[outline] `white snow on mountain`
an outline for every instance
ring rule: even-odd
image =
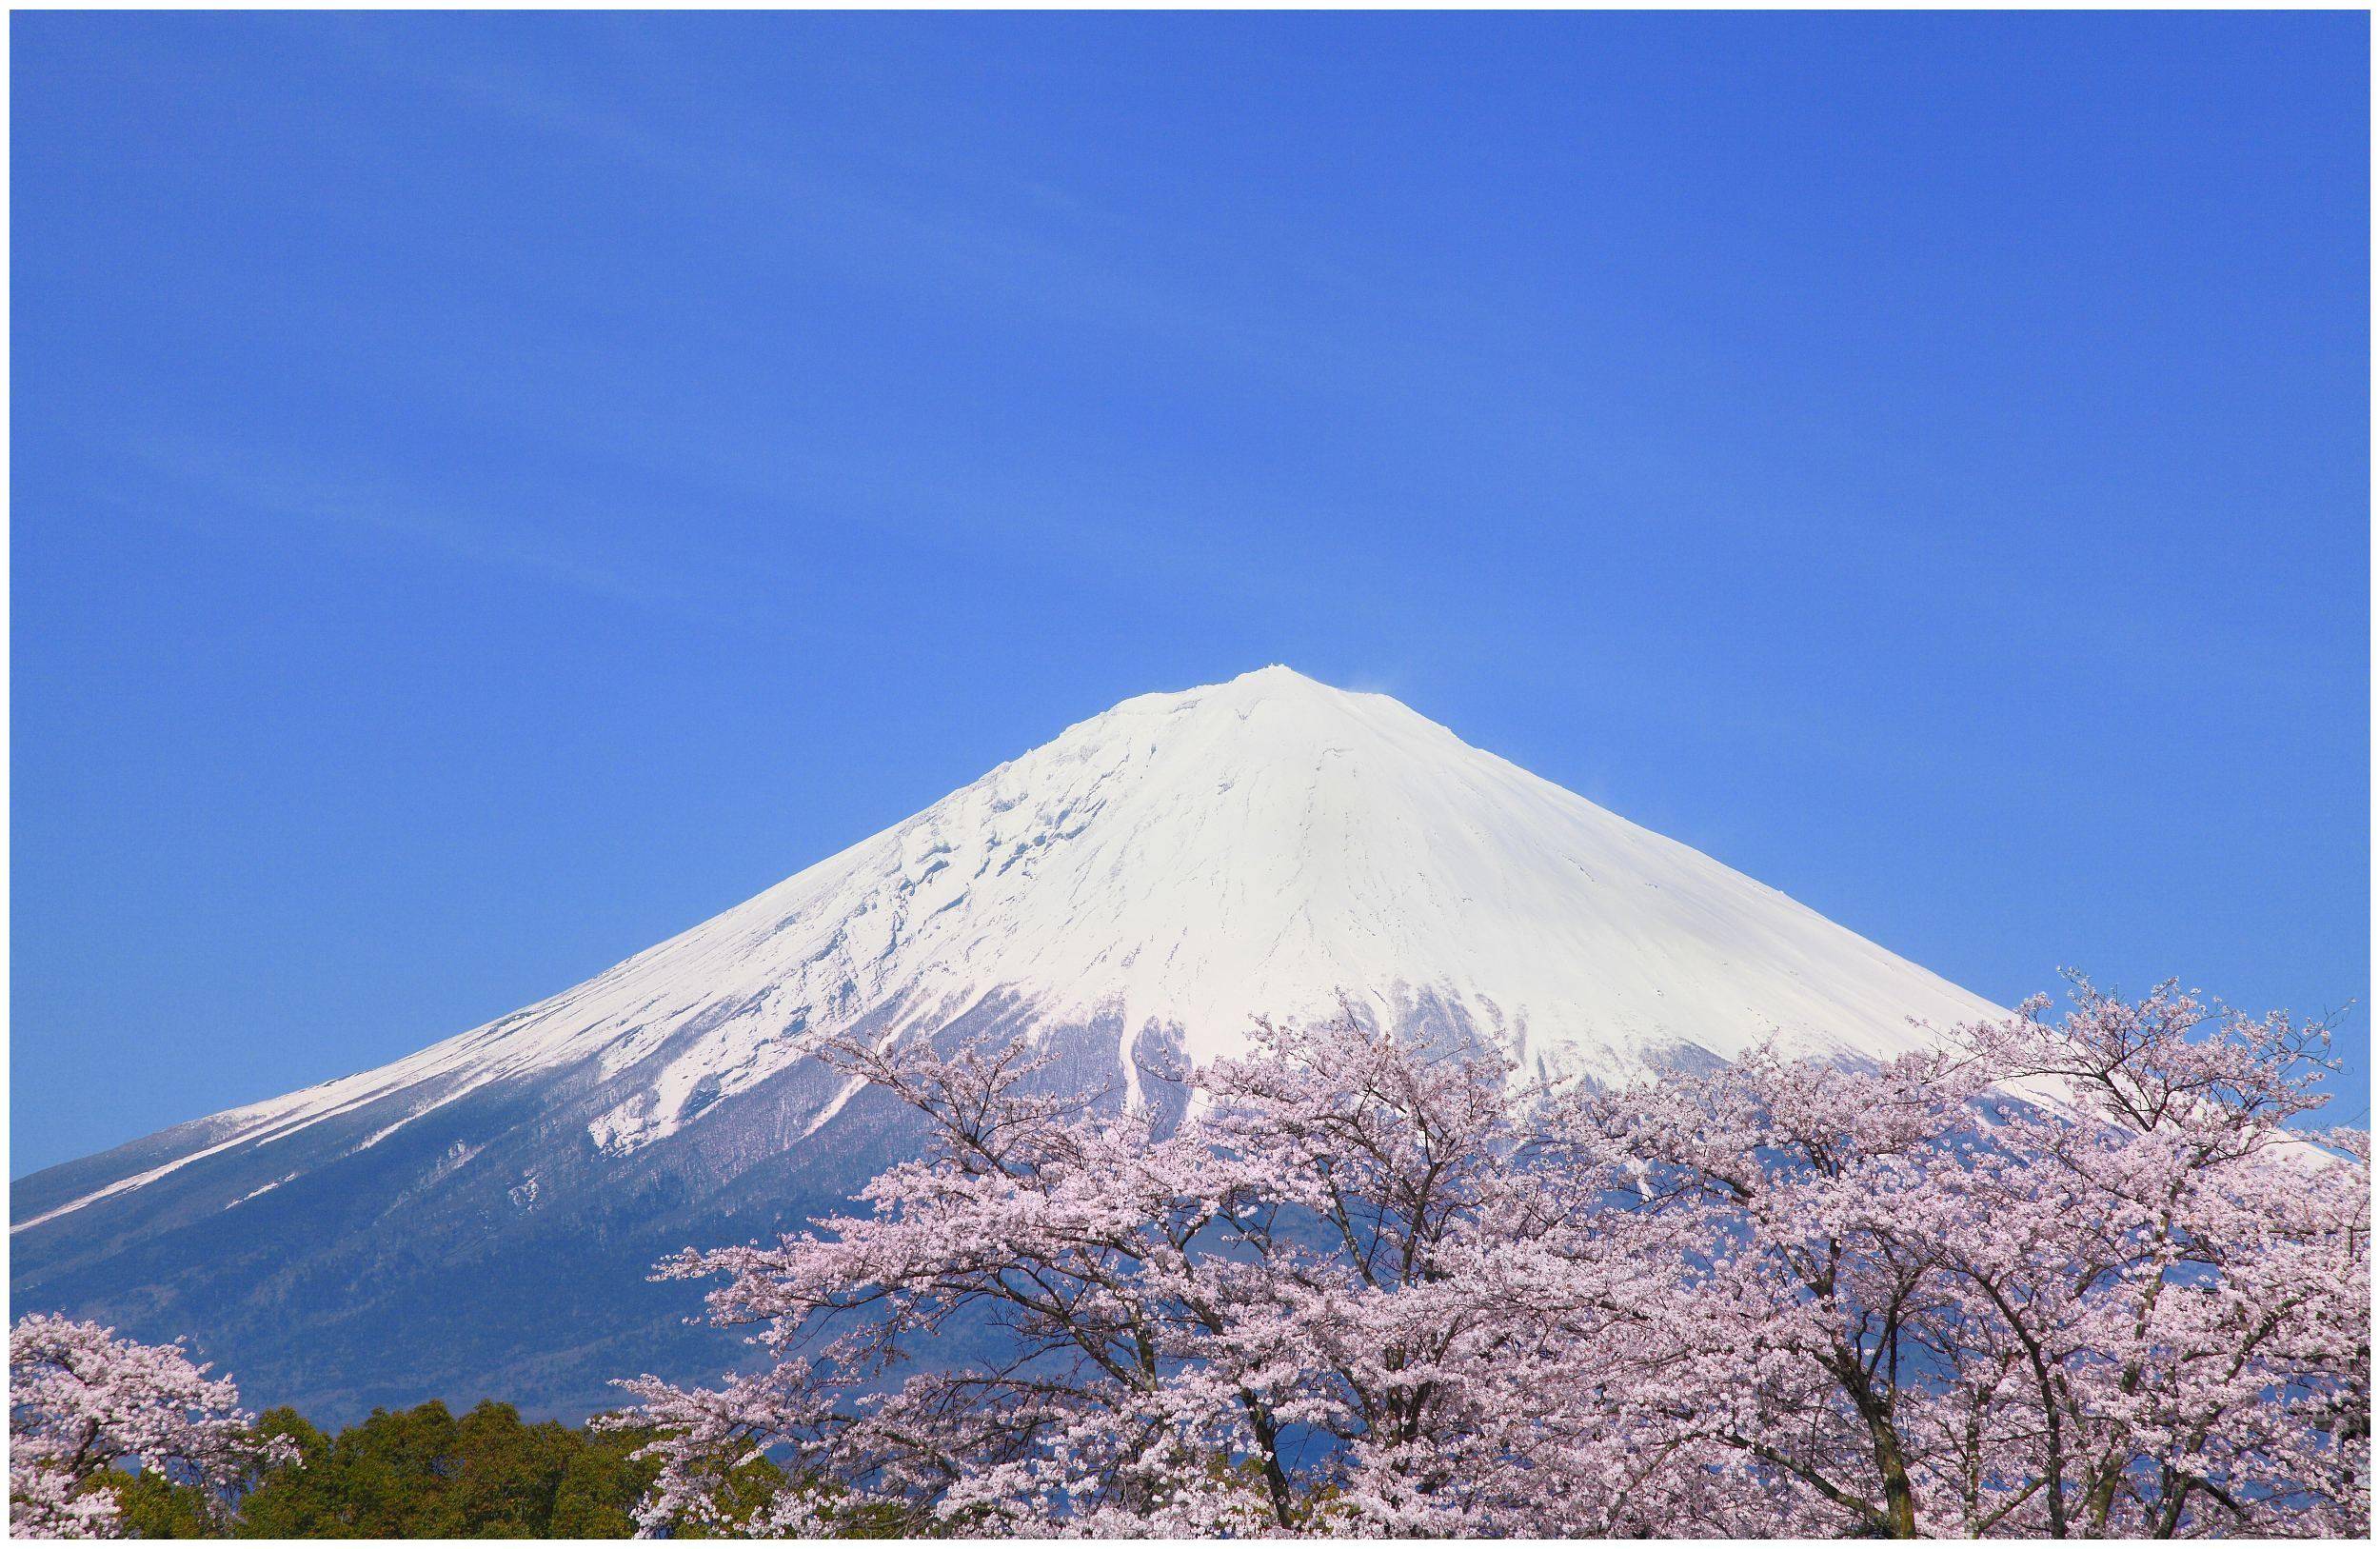
[[[803,1058],[820,1038],[867,1019],[892,1035],[940,1029],[992,994],[1032,1008],[1037,1026],[1116,1026],[1120,1081],[1135,1080],[1129,1050],[1145,1028],[1167,1031],[1194,1060],[1239,1048],[1253,1013],[1298,1019],[1334,1011],[1342,993],[1388,1017],[1429,1005],[1496,1039],[1528,1070],[1624,1082],[1692,1048],[1729,1059],[1764,1038],[1854,1057],[1886,1057],[1925,1041],[1913,1017],[1939,1026],[2001,1015],[1996,1007],[1822,918],[1782,894],[1486,752],[1384,695],[1341,691],[1276,665],[1216,685],[1126,700],[904,821],[564,993],[385,1067],[215,1117],[200,1148],[22,1223],[20,1230],[248,1141],[267,1143],[393,1093],[419,1091],[413,1107],[357,1149],[487,1083],[584,1065],[612,1076],[671,1046],[635,1091],[588,1125],[594,1142],[615,1155],[649,1145]]]

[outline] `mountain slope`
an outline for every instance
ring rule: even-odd
[[[1946,1025],[1995,1009],[1760,884],[1484,752],[1385,696],[1340,692],[1274,666],[1216,686],[1128,700],[887,830],[565,993],[377,1070],[226,1113],[19,1182],[12,1201],[17,1302],[103,1309],[149,1332],[188,1332],[250,1382],[272,1377],[328,1409],[505,1379],[565,1408],[598,1400],[595,1379],[655,1363],[636,1341],[715,1360],[696,1335],[653,1333],[669,1299],[636,1281],[642,1262],[683,1242],[756,1235],[822,1206],[902,1147],[897,1121],[806,1057],[830,1033],[902,1039],[976,1026],[1051,1043],[1075,1080],[1139,1099],[1141,1057],[1163,1049],[1200,1059],[1237,1047],[1252,1013],[1301,1018],[1333,1010],[1342,993],[1381,1019],[1495,1043],[1532,1070],[1622,1082],[1678,1062],[1731,1058],[1762,1037],[1867,1059],[1915,1045],[1912,1017]]]

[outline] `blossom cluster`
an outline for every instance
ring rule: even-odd
[[[2361,1536],[2370,1519],[2369,1149],[2362,1132],[2307,1130],[2328,1063],[2323,1027],[2211,1009],[2170,984],[2130,1003],[2077,980],[2063,1018],[2037,999],[2007,1022],[1947,1031],[1934,1048],[1872,1069],[1768,1052],[1614,1092],[1527,1083],[1491,1053],[1405,1039],[1350,1015],[1319,1026],[1258,1025],[1251,1054],[1186,1073],[1187,1102],[1121,1108],[1060,1092],[1018,1044],[839,1046],[832,1058],[923,1116],[928,1148],[873,1180],[854,1210],[771,1243],[684,1253],[663,1275],[709,1279],[712,1319],[753,1331],[766,1361],[710,1389],[629,1381],[661,1470],[642,1521],[782,1537],[871,1530],[1035,1536]]]
[[[145,1470],[224,1496],[250,1482],[257,1469],[289,1460],[287,1441],[259,1440],[230,1380],[209,1378],[208,1365],[192,1363],[178,1344],[149,1345],[118,1337],[108,1327],[45,1313],[22,1318],[10,1331],[10,1533],[20,1538],[115,1538],[121,1529],[121,1505],[109,1479]]]

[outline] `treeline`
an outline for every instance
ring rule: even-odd
[[[510,1404],[488,1400],[457,1417],[437,1400],[403,1411],[376,1410],[365,1420],[329,1436],[288,1407],[268,1411],[255,1423],[261,1437],[285,1439],[295,1451],[235,1499],[150,1471],[108,1479],[121,1504],[119,1533],[141,1538],[527,1538],[593,1539],[633,1537],[632,1513],[657,1468],[631,1456],[649,1439],[644,1433],[525,1422]],[[757,1501],[784,1483],[777,1468],[763,1459],[744,1469]],[[675,1537],[707,1536],[682,1524]]]

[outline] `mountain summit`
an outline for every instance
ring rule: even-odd
[[[105,1314],[144,1334],[188,1333],[258,1393],[310,1400],[330,1419],[372,1402],[507,1391],[568,1409],[601,1401],[600,1378],[653,1367],[658,1346],[703,1362],[669,1299],[637,1278],[658,1253],[797,1223],[901,1150],[897,1118],[807,1056],[823,1038],[846,1032],[886,1041],[981,1030],[1047,1045],[1068,1079],[1141,1101],[1140,1071],[1158,1054],[1202,1060],[1239,1047],[1252,1016],[1315,1017],[1346,1001],[1384,1022],[1497,1045],[1532,1072],[1621,1082],[1675,1064],[1730,1059],[1763,1038],[1859,1059],[1916,1046],[1913,1018],[1949,1025],[1996,1009],[1740,874],[1475,747],[1387,696],[1335,689],[1274,665],[1217,685],[1129,699],[888,829],[564,993],[381,1068],[193,1122],[16,1184],[16,1302]]]

